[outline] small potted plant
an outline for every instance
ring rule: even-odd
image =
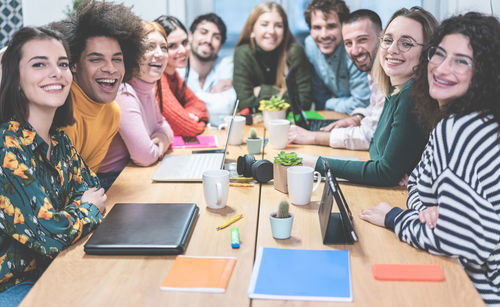
[[[295,152],[286,153],[285,151],[281,151],[274,159],[273,171],[274,177],[274,188],[279,191],[283,193],[288,193],[287,182],[287,168],[292,166],[301,165],[302,163],[302,158],[298,157]]]
[[[273,96],[267,100],[260,100],[259,110],[262,111],[264,124],[267,130],[269,128],[269,122],[274,119],[286,119],[286,111],[290,105],[281,97]]]
[[[270,219],[272,234],[275,239],[288,239],[291,235],[291,231],[294,217],[293,213],[289,213],[289,204],[287,200],[282,200],[279,205],[278,211],[270,214]]]
[[[262,137],[258,136],[255,128],[251,128],[249,136],[246,138],[247,148],[249,154],[258,154],[261,152],[262,142]]]

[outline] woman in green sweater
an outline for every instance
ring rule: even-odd
[[[234,56],[234,66],[233,85],[240,101],[239,108],[257,108],[261,99],[270,99],[273,95],[286,97],[286,90],[285,77],[289,69],[293,68],[296,75],[297,93],[304,109],[310,109],[313,100],[310,76],[310,66],[302,46],[296,42],[289,29],[286,14],[281,6],[273,2],[266,2],[258,5],[253,9],[248,18],[236,45]]]
[[[410,88],[415,67],[418,65],[419,57],[437,25],[437,21],[429,12],[417,7],[409,9],[401,9],[394,13],[384,31],[381,41],[377,58],[374,64],[374,79],[380,90],[387,96],[380,119],[369,148],[370,161],[346,161],[334,159],[327,159],[336,176],[357,183],[379,186],[393,186],[404,181],[419,161],[428,137],[417,121],[414,111],[414,104],[410,95]],[[316,166],[316,170],[323,171],[322,163],[316,158],[308,158],[305,162]]]

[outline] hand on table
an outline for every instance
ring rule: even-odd
[[[436,225],[438,218],[439,213],[438,206],[433,206],[425,209],[420,212],[419,213],[419,219],[421,223],[426,224],[431,229],[436,227]]]
[[[102,214],[104,214],[106,210],[106,206],[105,202],[107,198],[103,188],[97,189],[93,187],[84,192],[81,198],[81,202],[88,202],[94,204],[99,210]]]
[[[406,173],[403,178],[399,181],[398,185],[403,187],[407,187],[408,185],[409,176]]]
[[[359,126],[360,124],[361,119],[357,116],[350,116],[350,117],[339,120],[332,123],[326,126],[321,128],[320,131],[326,132],[330,131],[335,128],[339,128],[350,127]]]
[[[377,205],[371,208],[363,210],[359,216],[361,219],[378,226],[385,227],[385,217],[387,214],[393,207],[387,203],[383,202],[382,202]]]
[[[288,139],[297,144],[315,144],[315,139],[314,132],[312,132],[301,127],[300,127],[293,125],[289,128],[288,137]]]

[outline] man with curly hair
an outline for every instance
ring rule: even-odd
[[[349,10],[343,0],[313,0],[308,5],[304,14],[306,22],[310,29],[310,34],[305,40],[305,52],[314,69],[312,76],[313,91],[316,104],[315,109],[320,110],[325,108],[337,112],[349,114],[356,108],[368,106],[371,93],[366,73],[359,70],[349,57],[345,50],[342,37],[342,24],[349,15]]]
[[[71,88],[71,96],[73,100],[75,124],[64,129],[78,151],[93,171],[98,173],[99,167],[107,152],[113,138],[119,129],[120,113],[119,107],[115,100],[120,84],[124,81],[128,81],[138,68],[138,64],[143,51],[143,31],[141,20],[125,5],[102,1],[88,0],[81,4],[75,15],[66,26],[71,55],[70,63],[74,78]],[[99,174],[103,187],[107,188],[106,183],[107,174]]]

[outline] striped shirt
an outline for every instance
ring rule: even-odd
[[[500,305],[500,144],[498,130],[498,123],[494,121],[492,115],[483,120],[476,112],[464,116],[447,118],[441,121],[433,131],[420,161],[411,175],[408,187],[409,195],[407,202],[408,210],[391,210],[386,217],[386,227],[393,228],[401,241],[434,254],[457,257],[476,288],[487,305]],[[433,230],[419,221],[418,213],[429,206],[439,206],[439,214],[436,226]]]

